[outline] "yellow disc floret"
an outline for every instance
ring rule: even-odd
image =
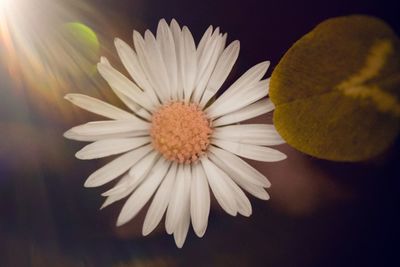
[[[195,161],[203,154],[204,154],[210,142],[209,139],[212,131],[209,121],[197,104],[191,103],[187,104],[182,102],[173,102],[163,106],[153,114],[152,119],[151,134],[153,147],[162,154],[166,159],[180,163],[190,163]]]

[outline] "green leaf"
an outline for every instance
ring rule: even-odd
[[[379,19],[367,16],[355,15],[326,20],[300,39],[289,49],[273,72],[270,85],[270,98],[276,106],[274,114],[274,123],[278,131],[288,144],[305,153],[320,158],[338,161],[359,161],[368,159],[378,155],[387,149],[398,135],[400,128],[400,41],[390,28]]]

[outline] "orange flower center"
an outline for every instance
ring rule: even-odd
[[[180,163],[190,163],[196,161],[200,156],[204,154],[210,142],[209,139],[212,131],[209,120],[206,117],[203,111],[199,108],[197,104],[192,103],[186,104],[182,102],[172,102],[161,107],[158,111],[153,114],[152,119],[151,134],[153,147],[162,154],[166,159]]]

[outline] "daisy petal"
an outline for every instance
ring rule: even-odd
[[[113,84],[108,83],[110,84],[109,85],[113,91],[120,99],[124,104],[134,112],[136,113],[137,111],[141,109],[141,106],[139,105],[134,101],[130,98],[128,97],[124,94],[120,92],[116,86],[118,85],[117,83]],[[109,61],[105,57],[101,57],[100,59],[100,63],[112,68],[112,67]]]
[[[147,78],[141,66],[136,54],[132,48],[126,43],[119,38],[115,38],[114,43],[118,54],[124,66],[132,78],[140,88],[144,90],[149,96],[152,100],[154,105],[155,104],[159,103],[153,89],[147,80]]]
[[[177,224],[174,230],[174,237],[177,247],[180,248],[182,247],[185,241],[188,231],[190,223],[190,199],[191,179],[192,181],[191,172],[191,165],[184,165],[183,170],[185,179],[184,181],[185,185],[184,187],[183,198],[179,201],[183,202],[182,211],[181,209],[180,215],[177,219]]]
[[[264,61],[254,66],[247,71],[236,81],[214,102],[217,105],[221,104],[219,103],[224,103],[229,98],[238,93],[242,92],[246,90],[246,88],[250,88],[256,85],[262,78],[266,73],[270,65],[270,61]]]
[[[134,149],[146,144],[150,143],[151,141],[150,137],[140,137],[138,138],[128,138],[112,139],[100,140],[86,146],[77,152],[75,155],[78,159],[85,159],[83,160],[91,159],[100,158],[109,156],[123,153]]]
[[[246,217],[249,217],[252,213],[252,209],[251,204],[249,200],[242,190],[230,179],[226,180],[231,188],[231,189],[235,196],[237,207],[238,213]]]
[[[109,196],[119,194],[126,191],[126,189],[130,189],[132,193],[132,191],[140,184],[150,171],[159,157],[158,153],[156,151],[152,151],[145,156],[141,159],[133,166],[128,174],[124,175],[113,188],[101,194],[103,196]]]
[[[195,78],[196,80],[197,60],[196,49],[192,34],[185,25],[182,30],[181,40],[180,47],[180,65],[182,66],[180,69],[181,73],[181,77],[183,77],[183,81],[184,97],[186,103],[189,102],[192,92],[194,88]]]
[[[205,232],[207,227],[210,208],[210,195],[206,175],[203,168],[201,164],[195,164],[192,169],[193,173],[192,175],[191,194],[191,198],[190,202],[191,206],[190,209],[193,228],[198,237],[202,237]]]
[[[69,131],[65,132],[63,136],[68,139],[79,141],[90,142],[101,140],[109,139],[122,138],[136,137],[143,136],[148,136],[149,134],[150,133],[146,130],[142,130],[144,131],[132,131],[124,133],[115,134],[97,135],[99,134],[85,135],[79,134]]]
[[[114,188],[111,189],[103,193],[102,192],[102,196],[106,196],[106,199],[100,208],[101,209],[103,209],[108,206],[126,197],[130,194],[132,193],[135,188],[134,186],[124,186],[122,185],[127,184],[127,180],[131,180],[132,177],[129,176],[129,174],[125,174],[120,180]],[[115,187],[118,187],[117,190]]]
[[[219,147],[235,154],[239,156],[244,157],[250,159],[266,162],[273,162],[280,161],[286,159],[286,155],[279,151],[268,147],[253,145],[244,144],[227,141],[217,139],[213,139],[211,143]]]
[[[111,181],[121,175],[125,172],[140,159],[152,150],[152,145],[150,144],[127,153],[110,162],[90,175],[85,182],[84,187],[95,187],[100,186]]]
[[[239,143],[256,145],[269,146],[277,145],[285,143],[285,142],[280,136],[273,125],[261,124],[245,124],[241,125],[233,125],[221,127],[214,129],[213,134],[213,138],[235,142]]]
[[[220,159],[228,168],[223,168],[230,176],[234,176],[243,181],[249,183],[259,186],[264,187],[270,187],[271,185],[268,179],[262,174],[250,165],[240,158],[232,153],[214,146],[210,146],[208,151],[212,152],[209,155],[210,159],[214,162],[215,158]]]
[[[161,19],[158,25],[157,32],[157,41],[165,64],[169,79],[170,83],[170,90],[171,88],[170,96],[172,99],[176,99],[176,93],[175,91],[177,87],[178,72],[176,51],[174,39],[172,33],[165,20],[166,19]]]
[[[212,118],[216,118],[221,116],[241,109],[263,98],[268,95],[269,80],[265,80],[257,83],[253,87],[245,89],[230,97],[226,98],[226,102],[221,102],[217,104],[214,102],[210,107],[206,109],[206,113]]]
[[[205,49],[207,43],[211,38],[211,36],[213,31],[213,27],[211,24],[204,33],[197,47],[196,53],[197,55],[198,62],[200,62],[203,57],[203,52],[208,50]]]
[[[142,106],[150,111],[154,111],[154,105],[148,95],[142,91],[131,81],[111,66],[103,63],[98,63],[97,66],[99,72],[102,76],[114,90],[119,92],[121,94],[132,100],[136,103],[138,103]]]
[[[130,176],[140,178],[145,177],[148,173],[154,166],[155,163],[158,159],[160,155],[159,155],[157,151],[153,151],[139,161],[131,168],[129,172]]]
[[[237,205],[234,193],[231,188],[228,181],[230,178],[213,163],[205,157],[201,157],[201,162],[204,169],[210,186],[212,191],[220,206],[229,214],[236,217],[237,211]]]
[[[192,99],[195,102],[199,102],[202,96],[212,74],[221,52],[224,47],[224,39],[220,36],[219,32],[219,28],[217,28],[212,35],[208,42],[206,43],[206,47],[201,58],[198,64],[198,71],[196,79],[196,87],[193,94]]]
[[[116,107],[105,102],[92,97],[80,94],[67,94],[64,98],[71,102],[75,105],[90,112],[112,119],[118,120],[119,119],[129,119],[135,116],[130,113]]]
[[[233,67],[233,66],[236,61],[239,54],[240,46],[239,41],[234,41],[225,49],[219,59],[211,77],[209,81],[200,103],[201,106],[205,106],[209,100],[213,97],[220,88],[225,81]]]
[[[162,157],[158,161],[154,167],[154,172],[150,172],[149,176],[144,181],[135,191],[128,199],[124,205],[118,217],[116,225],[120,226],[126,223],[136,216],[137,214],[147,202],[151,197],[165,176],[171,163]]]
[[[237,184],[249,193],[258,198],[263,200],[267,200],[269,199],[269,195],[268,194],[263,187],[257,184],[253,183],[255,181],[251,181],[252,176],[242,176],[242,174],[238,172],[234,169],[232,167],[234,163],[224,161],[222,157],[217,156],[210,152],[209,156],[212,161],[213,162],[219,167],[225,171]],[[268,183],[269,185],[269,180]]]
[[[173,163],[167,174],[156,193],[146,215],[143,225],[142,233],[145,236],[149,234],[156,228],[165,212],[167,208],[170,197],[172,192],[177,170],[177,164]]]
[[[179,25],[175,19],[172,19],[170,26],[170,29],[173,36],[175,47],[175,52],[177,59],[177,76],[176,99],[182,100],[183,98],[183,77],[181,76],[182,70],[181,72],[182,67],[181,62],[181,49],[183,49],[180,45],[182,37],[181,38],[182,33],[181,29]]]
[[[241,109],[231,113],[229,113],[220,117],[212,122],[212,125],[215,127],[231,124],[236,123],[256,117],[274,110],[274,106],[272,102],[268,99],[264,100],[259,100],[259,101]]]
[[[170,100],[169,96],[171,91],[169,78],[168,74],[160,49],[156,40],[153,34],[148,30],[146,30],[145,34],[146,52],[147,58],[150,69],[150,74],[153,80],[156,85],[155,89],[163,96],[164,101],[168,101]]]
[[[136,119],[124,120],[98,121],[90,122],[82,125],[76,126],[72,128],[65,133],[66,136],[73,134],[85,136],[98,135],[104,135],[115,134],[126,133],[134,131],[138,131],[149,130],[150,124],[139,119],[135,118]]]
[[[185,177],[186,173],[182,164],[179,164],[176,176],[174,187],[168,207],[165,224],[167,233],[171,234],[174,232],[178,225],[183,212],[184,212],[186,204],[184,200],[186,196],[186,192],[190,186],[187,181],[190,177]]]

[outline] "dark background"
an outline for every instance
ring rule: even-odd
[[[117,229],[114,225],[122,202],[101,211],[97,210],[103,201],[100,195],[108,186],[98,189],[85,189],[82,185],[88,175],[102,165],[104,161],[78,161],[73,155],[83,144],[66,140],[61,135],[70,127],[98,117],[77,109],[62,99],[64,93],[73,92],[104,96],[115,105],[123,106],[118,100],[108,93],[109,89],[96,73],[87,81],[84,74],[78,78],[72,76],[59,87],[55,86],[44,92],[38,86],[43,79],[35,82],[23,80],[26,74],[17,77],[7,60],[3,41],[0,67],[0,266],[400,266],[399,254],[400,148],[399,140],[384,155],[363,163],[337,163],[320,160],[304,155],[285,145],[278,148],[289,155],[287,161],[271,164],[254,163],[272,181],[271,200],[267,202],[252,198],[253,214],[250,218],[241,217],[233,218],[216,208],[211,212],[207,232],[201,240],[190,230],[184,248],[177,249],[172,237],[167,235],[162,227],[148,237],[141,237],[140,233],[143,220],[143,213],[126,226]],[[85,1],[90,10],[75,9],[77,1],[65,1],[63,7],[81,11],[80,21],[91,27],[98,35],[101,45],[101,53],[111,56],[116,54],[111,45],[115,35],[127,41],[131,40],[132,28],[142,33],[147,29],[154,31],[160,18],[176,18],[180,23],[189,26],[197,42],[208,25],[220,26],[223,32],[228,32],[228,41],[239,39],[241,43],[241,53],[227,85],[254,64],[267,59],[275,66],[288,48],[298,39],[322,21],[331,17],[353,14],[369,14],[384,19],[398,35],[400,31],[400,10],[394,1],[233,1],[92,0]],[[259,120],[271,121],[270,115]],[[50,14],[51,10],[43,10],[41,14]]]

